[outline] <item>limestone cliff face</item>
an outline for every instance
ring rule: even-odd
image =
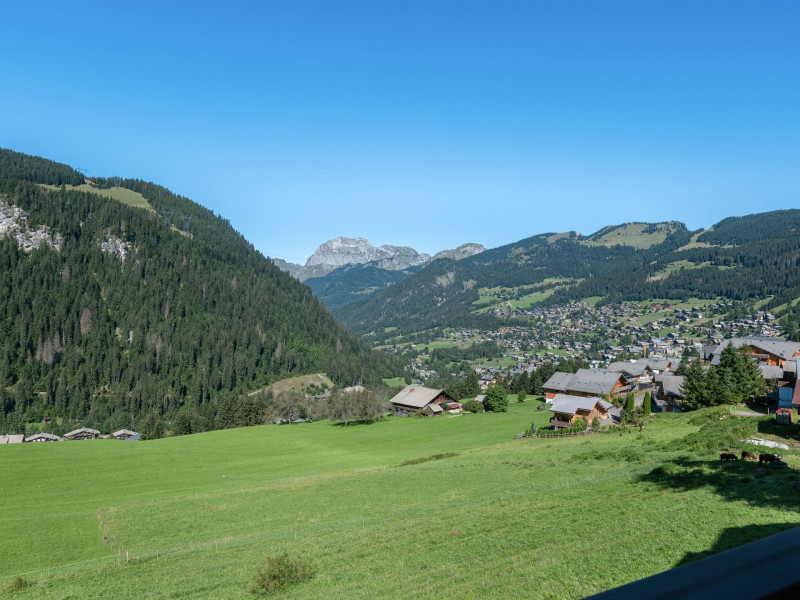
[[[348,265],[359,265],[368,264],[386,270],[398,271],[425,264],[431,260],[431,256],[417,251],[409,246],[384,245],[378,247],[371,245],[366,238],[337,237],[320,245],[303,266],[275,259],[276,265],[302,281],[315,277],[323,277],[337,268]],[[484,251],[483,245],[465,244],[454,250],[448,250],[438,253],[435,258],[445,257],[459,259]]]

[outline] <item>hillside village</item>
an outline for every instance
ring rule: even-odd
[[[512,376],[544,363],[566,359],[587,360],[597,367],[622,359],[652,356],[671,357],[700,354],[704,346],[721,343],[726,339],[747,336],[780,337],[784,332],[772,314],[761,311],[735,318],[726,318],[734,304],[721,302],[679,308],[671,303],[638,303],[627,302],[596,307],[586,303],[575,303],[562,306],[530,308],[523,311],[530,319],[530,324],[499,327],[495,330],[458,329],[441,339],[443,343],[430,345],[461,347],[488,342],[495,342],[502,352],[502,365],[476,365],[476,370]],[[406,366],[422,380],[443,375],[430,368],[425,344],[396,345],[388,350],[398,353],[409,353],[415,358]]]

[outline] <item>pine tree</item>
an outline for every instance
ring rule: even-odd
[[[652,411],[651,404],[651,395],[649,391],[645,393],[643,403],[643,411],[644,415],[650,415]]]
[[[633,392],[629,392],[627,396],[626,401],[625,409],[628,414],[632,414],[635,410],[635,396]]]

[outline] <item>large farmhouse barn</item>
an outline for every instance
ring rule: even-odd
[[[89,428],[81,428],[69,432],[64,435],[64,438],[68,440],[76,440],[95,439],[100,436],[100,431]]]
[[[626,379],[622,373],[599,369],[579,369],[575,374],[556,372],[543,386],[543,390],[548,401],[553,399],[558,394],[567,394],[575,396],[592,397],[603,395],[613,396],[628,391]]]
[[[420,386],[408,385],[390,401],[397,411],[402,412],[413,412],[434,415],[442,414],[443,409],[441,402],[451,402],[454,400],[441,389],[433,389]]]

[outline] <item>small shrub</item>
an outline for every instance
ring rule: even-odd
[[[462,405],[463,410],[468,412],[475,413],[483,412],[484,408],[483,403],[476,400],[466,400]]]
[[[33,584],[27,580],[20,576],[17,576],[5,586],[6,591],[12,593],[20,591],[28,588]]]
[[[314,574],[311,565],[305,560],[285,554],[269,557],[267,563],[258,572],[252,581],[250,589],[251,593],[258,595],[263,595],[278,592],[286,586],[304,581],[311,578]]]

